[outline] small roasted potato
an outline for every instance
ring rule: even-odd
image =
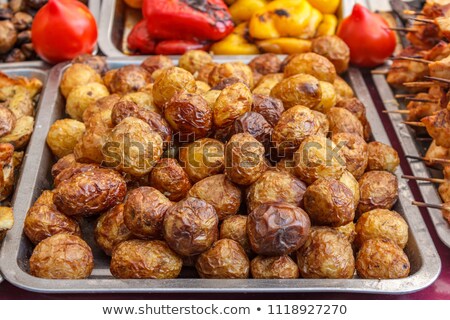
[[[107,87],[110,92],[111,90],[111,83],[114,75],[117,71],[117,69],[115,69],[107,71],[103,77],[103,82],[106,87]]]
[[[102,125],[97,126],[92,126],[87,129],[73,149],[73,153],[77,162],[85,162],[89,163],[94,162],[99,164],[104,161],[104,156],[103,147],[105,143],[106,138],[110,133],[111,129]]]
[[[368,144],[368,163],[367,170],[372,171],[376,170],[383,171],[383,170],[388,171],[394,173],[399,165],[400,161],[397,151],[392,147],[387,145],[380,142],[375,141]]]
[[[277,256],[272,257],[260,256],[255,257],[251,262],[250,269],[251,267],[251,274],[254,279],[295,279],[299,277],[299,269],[296,263],[287,255]]]
[[[214,87],[220,83],[224,79],[233,77],[241,80],[247,87],[252,88],[254,84],[253,73],[249,66],[241,62],[233,62],[229,63],[225,63],[217,65],[213,68],[209,75],[208,84],[212,87]]]
[[[212,71],[218,64],[214,63],[215,62],[212,62],[205,64],[194,76],[196,80],[204,82],[208,84],[209,84],[209,76]]]
[[[135,92],[146,86],[147,84],[151,82],[151,74],[147,72],[144,68],[134,65],[127,65],[120,68],[114,74],[111,80],[110,86],[111,92],[123,95],[131,92]]]
[[[85,124],[77,120],[71,119],[66,118],[55,121],[51,126],[47,135],[46,141],[52,152],[56,157],[61,158],[68,155],[73,153],[76,145],[81,139],[86,129]]]
[[[253,90],[252,91],[253,94],[268,96],[270,95],[271,91],[278,83],[284,79],[284,74],[282,73],[275,73],[273,74],[268,74],[262,77],[261,78],[256,84]]]
[[[155,105],[162,109],[166,103],[167,103],[176,95],[184,91],[188,93],[194,94],[197,90],[197,86],[193,75],[187,71],[181,68],[175,67],[169,67],[171,68],[163,69],[155,80],[153,87],[153,97]]]
[[[295,169],[294,171],[295,166],[295,162],[293,159],[287,158],[282,158],[276,165],[276,170],[283,172],[285,172],[295,176]]]
[[[253,94],[252,111],[261,114],[269,124],[273,127],[277,124],[283,112],[285,111],[281,100],[265,95],[257,94]]]
[[[7,108],[0,105],[0,137],[1,137],[8,134],[12,131],[15,126],[16,122],[16,116]]]
[[[250,89],[245,84],[238,82],[223,89],[216,101],[213,107],[213,117],[214,125],[220,128],[226,127],[232,124],[238,117],[247,112],[251,111],[252,101],[252,95]]]
[[[246,195],[248,212],[250,212],[254,210],[262,204],[274,202],[283,202],[291,204],[295,206],[301,206],[306,188],[306,185],[299,179],[286,172],[272,170],[268,170],[262,174],[262,176],[247,189]]]
[[[12,228],[14,224],[14,216],[13,209],[9,207],[0,206],[0,245],[2,244],[1,243],[5,237],[7,232],[12,229]]]
[[[345,185],[336,179],[330,178],[322,178],[317,180],[307,188],[304,194],[304,207],[314,225],[337,227],[345,225],[354,220],[356,208],[352,191]]]
[[[98,73],[103,76],[108,70],[107,62],[106,61],[106,57],[97,55],[86,54],[82,54],[72,60],[72,64],[79,63],[88,65]]]
[[[363,136],[366,141],[369,141],[372,133],[370,124],[367,119],[366,114],[366,109],[364,105],[356,98],[344,98],[336,103],[336,107],[345,109],[351,112],[355,116],[356,116],[363,126]]]
[[[73,234],[74,235],[81,236],[81,230],[77,221],[61,213],[56,207],[53,201],[54,192],[46,190],[40,196],[28,211],[24,221],[24,225],[23,230],[28,239],[35,245],[36,245],[43,240],[51,236],[61,233]]]
[[[344,99],[350,99],[354,97],[354,94],[353,90],[345,80],[338,76],[336,76],[336,78],[334,82],[333,81],[333,86],[334,86],[337,98],[337,102],[338,102]]]
[[[72,90],[79,86],[84,85],[95,82],[98,83],[103,84],[102,78],[96,71],[86,64],[76,63],[70,66],[64,73],[60,85],[60,89],[63,96],[67,98]]]
[[[216,86],[212,87],[212,90],[220,90],[220,91],[228,87],[237,83],[241,83],[245,85],[245,84],[241,79],[234,77],[230,77],[232,78],[225,78],[219,82]]]
[[[225,155],[224,157],[225,148],[224,144],[217,140],[209,138],[204,138],[195,141],[187,145],[180,148],[179,153],[179,158],[181,165],[188,175],[191,181],[195,183],[207,177],[221,173],[224,171],[225,161]]]
[[[347,109],[332,107],[327,114],[330,126],[330,131],[332,135],[339,133],[351,133],[356,134],[364,138],[364,129],[361,123],[356,116],[354,116],[350,111],[346,110]]]
[[[214,207],[203,200],[191,197],[188,197],[171,207],[165,214],[163,225],[163,232],[164,238],[169,245],[174,251],[183,256],[191,256],[199,254],[207,250],[218,239],[218,224],[219,220]]]
[[[143,68],[151,75],[157,70],[159,70],[169,68],[174,66],[173,62],[172,61],[169,57],[161,55],[154,55],[156,56],[151,56],[147,58],[141,63],[141,67]]]
[[[331,108],[335,106],[336,104],[336,93],[334,87],[331,83],[323,81],[319,81],[319,85],[321,89],[322,94],[320,103],[313,108],[313,109],[322,113],[327,114]]]
[[[361,215],[356,224],[355,230],[356,232],[355,244],[359,247],[366,241],[369,239],[378,238],[385,238],[394,241],[402,250],[406,245],[408,241],[408,225],[401,215],[394,211],[383,209],[375,209]]]
[[[336,227],[333,229],[343,234],[349,242],[353,245],[353,243],[356,237],[355,224],[353,221],[345,225],[338,227]]]
[[[202,95],[211,90],[211,87],[205,82],[196,80],[197,89],[196,93]]]
[[[222,239],[215,242],[212,247],[200,255],[196,263],[196,269],[201,278],[212,279],[244,279],[249,277],[250,262],[244,250],[238,242],[230,239]]]
[[[162,113],[161,109],[154,104],[152,92],[152,88],[149,88],[149,91],[141,91],[128,93],[123,96],[120,100],[121,101],[125,101],[132,102],[139,106],[139,107],[159,114],[163,114]],[[151,86],[153,86],[152,83]]]
[[[220,227],[219,239],[231,239],[238,242],[242,247],[247,254],[251,254],[252,252],[251,246],[248,238],[247,231],[247,215],[235,215],[227,217],[221,224]]]
[[[397,177],[391,173],[386,171],[368,171],[359,179],[360,193],[360,202],[357,211],[357,216],[374,209],[385,209],[390,210],[398,199],[398,184]]]
[[[9,143],[0,143],[0,201],[2,201],[9,197],[13,190],[14,186],[15,179],[14,160],[14,146]]]
[[[134,236],[143,239],[162,239],[162,228],[164,217],[168,209],[172,207],[172,202],[156,189],[151,187],[140,187],[129,192],[126,200],[124,204],[124,223]]]
[[[333,64],[335,68],[337,73],[341,73],[346,72],[349,66],[350,56],[350,50],[346,43],[340,38],[334,35],[329,36],[323,36],[316,38],[312,41],[312,52],[313,52],[326,58]]]
[[[111,115],[114,105],[121,100],[120,96],[116,94],[113,94],[99,99],[94,103],[90,104],[87,108],[83,113],[82,121],[84,122],[87,128],[91,127],[107,127],[112,128],[113,126],[111,119]]]
[[[256,112],[246,112],[234,121],[231,130],[230,134],[232,135],[238,133],[248,133],[254,137],[257,140],[263,144],[267,152],[269,151],[271,144],[271,137],[273,129],[272,127],[265,119],[262,115]]]
[[[310,220],[306,212],[300,208],[287,203],[277,202],[279,203],[271,203],[263,204],[258,207],[249,214],[247,224],[247,232],[252,249],[256,253],[261,255],[276,256],[289,254],[300,248],[305,243],[310,231]]]
[[[164,117],[178,136],[179,142],[187,142],[196,140],[207,136],[212,128],[213,122],[213,115],[206,100],[201,95],[184,92],[174,96],[166,105],[164,109]]]
[[[54,178],[57,176],[64,170],[74,166],[77,164],[74,154],[70,154],[68,155],[63,157],[59,159],[58,160],[52,167],[51,172],[52,177]]]
[[[86,110],[89,105],[95,102],[99,99],[108,96],[109,92],[105,85],[100,83],[94,82],[87,84],[78,86],[72,90],[69,94],[67,98],[66,105],[66,113],[73,119],[80,121],[82,121],[84,111]]]
[[[221,93],[221,91],[219,90],[210,90],[200,95],[206,100],[208,105],[211,110],[213,110],[215,102],[217,101],[217,99]]]
[[[137,118],[131,117],[126,118],[115,127],[106,138],[102,151],[105,155],[105,159],[102,163],[103,166],[115,168],[115,169],[132,175],[137,177],[141,177],[149,173],[160,158],[163,152],[163,141],[160,135],[155,131],[145,122]]]
[[[54,202],[59,211],[69,216],[91,216],[106,211],[124,200],[126,193],[126,183],[120,174],[115,171],[108,169],[97,169],[77,174],[73,176],[69,179],[61,182],[54,192]]]
[[[262,76],[269,74],[272,74],[280,72],[281,66],[281,62],[277,55],[272,53],[266,53],[257,56],[250,61],[248,65],[252,70],[255,83],[258,83]]]
[[[408,257],[400,247],[391,240],[380,238],[376,238],[365,241],[359,251],[356,258],[356,269],[358,276],[364,279],[395,279],[404,278],[408,276],[410,272],[410,263]]]
[[[13,145],[16,150],[20,150],[26,147],[31,137],[34,127],[34,118],[30,116],[23,116],[17,120],[15,125],[12,131],[8,134],[0,138],[0,143],[9,143]]]
[[[177,278],[181,271],[182,267],[182,261],[181,257],[171,250],[165,242],[157,240],[150,241],[140,240],[129,240],[120,243],[113,249],[110,267],[111,274],[116,278],[123,279],[168,279]]]
[[[267,168],[264,156],[265,152],[263,145],[249,134],[247,133],[240,133],[232,136],[225,147],[225,174],[231,181],[237,184],[246,186],[251,184],[259,178]]]
[[[311,75],[305,74],[296,74],[290,77],[287,77],[274,86],[270,93],[271,96],[280,99],[283,103],[285,109],[288,109],[298,105],[304,106],[309,108],[313,108],[319,105],[322,100],[322,91],[319,80]]]
[[[34,104],[31,96],[27,89],[19,86],[13,86],[11,90],[5,97],[6,101],[5,103],[10,112],[15,116],[16,120],[21,118],[24,116],[34,116]]]
[[[355,261],[351,244],[343,234],[331,228],[325,227],[316,227],[312,229],[306,242],[297,254],[297,260],[302,278],[308,278],[349,279],[353,277],[355,269]]]
[[[228,180],[224,174],[219,174],[208,177],[195,183],[189,191],[188,196],[203,200],[214,207],[219,219],[222,220],[237,213],[241,204],[241,191],[238,187]]]
[[[312,76],[321,81],[324,81],[332,83],[335,81],[336,75],[336,70],[333,64],[325,57],[312,52],[309,52],[296,55],[288,62],[284,69],[284,74],[286,78],[299,74],[307,74]]]
[[[317,121],[319,128],[317,135],[326,136],[328,136],[329,132],[329,122],[327,116],[319,111],[311,110],[312,113]]]
[[[190,50],[185,53],[180,57],[179,62],[179,67],[184,69],[188,71],[194,75],[204,68],[208,64],[213,62],[212,56],[206,52],[201,50]]]
[[[320,124],[315,114],[310,109],[303,106],[296,106],[289,109],[282,114],[280,119],[273,130],[272,137],[272,141],[277,150],[280,157],[290,156],[297,150],[305,138],[318,134],[320,129]]]
[[[322,136],[310,136],[304,139],[297,151],[294,153],[295,171],[296,176],[308,184],[312,184],[316,179],[330,177],[339,180],[346,168],[346,160],[342,153],[332,141]]]
[[[349,188],[352,192],[354,200],[355,206],[355,208],[357,208],[360,200],[360,192],[358,180],[348,171],[346,169],[339,180],[339,181]]]
[[[176,159],[166,158],[162,158],[158,162],[152,170],[150,174],[150,185],[154,188],[158,190],[171,201],[179,201],[183,199],[191,188],[191,184],[189,180],[189,176],[187,174],[179,164]]]
[[[344,157],[346,161],[346,168],[357,180],[363,175],[366,170],[368,164],[369,156],[368,146],[364,139],[360,136],[356,134],[352,133],[347,133],[342,133],[332,134],[332,140],[338,148],[341,148],[341,152]]]
[[[80,237],[73,235],[64,233],[60,233],[52,236],[40,242],[34,249],[29,261],[30,267],[30,274],[39,278],[54,279],[84,279],[89,277],[94,267],[94,261],[91,248]]]

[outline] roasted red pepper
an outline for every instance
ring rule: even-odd
[[[155,51],[156,42],[151,38],[147,30],[147,23],[144,19],[137,24],[133,27],[127,39],[127,42],[129,50],[143,54],[153,54]]]
[[[211,45],[208,43],[201,43],[193,41],[181,40],[166,40],[160,42],[156,45],[155,54],[162,55],[181,55],[190,50],[203,50],[207,51]]]
[[[220,40],[232,32],[234,25],[229,11],[223,0],[144,0],[142,10],[145,20],[146,18],[148,31],[153,39],[174,40]]]

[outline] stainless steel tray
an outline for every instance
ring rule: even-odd
[[[4,69],[4,65],[0,65],[0,71],[10,76],[22,76],[30,78],[34,77],[42,81],[44,85],[43,91],[45,88],[47,76],[47,72],[42,69],[29,67],[23,67],[14,69],[9,67]],[[24,161],[22,167],[20,168],[17,183],[15,187],[15,190],[12,196],[12,202],[14,208],[16,193],[19,192],[19,185],[22,178],[25,160],[28,156],[28,151],[30,148],[30,143],[27,148],[24,155]],[[42,96],[42,92],[39,101],[36,107],[36,112],[39,112],[40,104],[41,106]],[[0,273],[0,283],[4,280]],[[0,251],[3,244],[0,241]],[[15,217],[17,216],[15,213]],[[6,239],[3,241],[7,241]]]
[[[119,280],[112,277],[109,271],[109,258],[102,253],[93,240],[90,232],[84,228],[85,238],[93,249],[95,260],[95,268],[90,278],[85,280],[49,280],[37,278],[28,274],[28,260],[32,251],[32,245],[23,234],[22,229],[26,212],[43,190],[51,188],[52,182],[50,170],[54,160],[44,140],[50,125],[56,120],[64,117],[64,101],[57,87],[68,64],[59,64],[51,71],[42,102],[45,107],[39,110],[35,132],[32,139],[15,199],[16,223],[13,229],[7,236],[0,258],[0,267],[6,279],[16,286],[32,291],[56,293],[71,292],[232,292],[353,292],[403,294],[420,290],[432,284],[439,275],[441,267],[440,259],[418,209],[410,204],[412,196],[407,184],[400,179],[399,200],[395,207],[406,219],[410,227],[410,237],[406,248],[406,252],[411,262],[411,274],[408,278],[392,280],[366,280],[357,278],[344,280],[322,279],[318,280],[308,279],[284,280],[213,280],[189,278],[190,274],[182,274],[183,278],[166,280]],[[359,71],[351,68],[348,77],[358,96],[367,107],[369,119],[372,119],[373,133],[375,139],[389,144],[389,139],[383,127],[367,88]],[[108,63],[111,68],[117,68],[129,64],[139,64],[143,58],[115,59],[109,58]],[[228,57],[216,60],[220,62],[235,60],[249,61],[250,57]],[[402,175],[400,169],[396,175]]]

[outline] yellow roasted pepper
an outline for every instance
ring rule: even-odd
[[[245,55],[258,54],[259,52],[257,45],[252,44],[247,41],[248,31],[248,23],[245,22],[238,25],[231,34],[226,37],[220,41],[213,44],[211,50],[214,54],[221,55]]]
[[[306,40],[295,38],[277,38],[275,39],[269,39],[265,40],[257,41],[257,45],[262,52],[266,52],[280,54],[289,54],[311,52],[311,40]]]
[[[250,20],[254,12],[260,9],[265,7],[269,1],[263,0],[238,0],[230,6],[229,10],[233,19],[235,23],[238,23]]]
[[[336,33],[336,29],[338,24],[338,21],[336,16],[332,14],[324,14],[322,22],[319,26],[317,30],[316,37],[324,36],[329,35],[333,35]]]
[[[314,37],[317,28],[323,17],[319,10],[314,8],[305,0],[276,0],[271,2],[263,8],[256,11],[250,20],[249,27],[249,31],[251,36],[256,39],[273,39],[283,37],[293,37],[307,39]]]
[[[334,14],[337,10],[340,4],[340,0],[307,0],[310,4],[324,14]]]

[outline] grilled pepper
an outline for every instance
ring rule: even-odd
[[[203,50],[207,51],[211,45],[207,43],[200,43],[195,41],[179,40],[166,40],[158,43],[155,49],[155,54],[160,55],[181,55],[190,50]]]
[[[324,14],[322,22],[319,26],[317,30],[316,37],[324,36],[329,35],[333,35],[336,33],[336,29],[338,24],[338,21],[336,16],[332,14]]]
[[[147,23],[144,19],[137,24],[133,27],[127,39],[127,42],[129,50],[143,54],[153,54],[155,50],[155,46],[156,44],[154,40],[150,36],[147,30]]]
[[[222,0],[144,0],[142,9],[143,15],[147,23],[147,28],[150,35],[153,39],[176,40],[220,40],[232,32],[234,25],[228,8]]]
[[[331,14],[335,13],[340,4],[340,0],[307,0],[310,4],[324,14]]]
[[[254,12],[265,7],[269,1],[263,0],[238,0],[230,6],[229,10],[233,19],[235,23],[238,23],[250,20]]]
[[[295,38],[278,38],[276,39],[269,39],[265,40],[257,41],[257,45],[259,49],[263,52],[273,53],[280,54],[286,54],[305,53],[311,51],[311,44],[312,44],[310,40],[299,39]]]
[[[248,23],[241,23],[236,27],[232,33],[222,40],[213,44],[211,50],[214,54],[223,55],[239,55],[258,54],[259,51],[256,45],[249,43],[248,38],[249,38],[248,31]]]

